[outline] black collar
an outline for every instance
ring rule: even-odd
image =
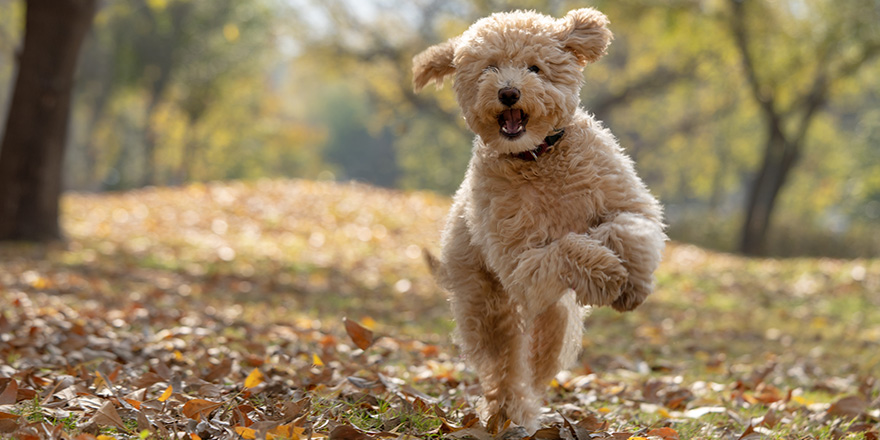
[[[565,133],[564,129],[560,129],[553,134],[544,138],[544,141],[534,149],[525,151],[518,153],[511,153],[512,156],[525,161],[537,161],[538,157],[550,151],[554,145],[556,143],[562,138]]]

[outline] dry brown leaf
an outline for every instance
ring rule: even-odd
[[[367,440],[373,438],[363,432],[349,425],[339,425],[330,432],[329,440]]]
[[[850,418],[854,418],[863,414],[868,407],[869,402],[864,397],[855,395],[842,398],[835,402],[828,408],[827,413],[832,416],[838,416]]]
[[[232,362],[231,358],[225,358],[217,365],[210,370],[202,379],[209,382],[213,382],[226,377],[230,373],[232,369]]]
[[[875,424],[869,423],[856,423],[851,425],[847,430],[847,432],[865,433],[866,435],[872,433],[876,436],[877,434],[877,430],[874,425]]]
[[[595,414],[590,413],[576,424],[576,426],[580,427],[592,432],[599,431],[603,431],[608,429],[609,422],[604,420],[600,420]]]
[[[19,427],[18,423],[14,420],[10,419],[0,419],[0,434],[7,434],[16,431]]]
[[[583,427],[572,424],[566,417],[559,413],[563,420],[565,428],[575,440],[589,440],[591,437],[587,429]],[[559,433],[562,434],[562,432]]]
[[[761,433],[755,430],[754,426],[750,425],[738,439],[739,440],[757,440],[765,438]]]
[[[153,432],[155,431],[152,426],[150,419],[141,411],[137,411],[137,419],[138,431],[142,432],[146,430]]]
[[[11,405],[16,403],[18,394],[18,386],[16,381],[13,379],[10,380],[5,389],[0,395],[0,405]]]
[[[534,433],[533,438],[539,440],[562,440],[559,428],[542,428]]]
[[[661,428],[653,429],[647,432],[648,437],[653,436],[659,437],[664,440],[679,440],[679,435],[677,431],[671,428],[667,427],[663,427]]]
[[[346,331],[352,340],[358,348],[365,350],[371,346],[373,342],[373,332],[367,329],[358,323],[347,318],[343,318]]]
[[[761,426],[765,426],[771,429],[775,427],[779,420],[779,419],[776,413],[773,409],[769,409],[762,419],[759,425]]]
[[[128,430],[118,413],[114,405],[111,401],[106,401],[90,420],[100,426],[112,426],[123,431],[128,431]]]
[[[193,399],[186,402],[180,412],[187,417],[196,420],[201,420],[202,415],[206,415],[222,405],[222,403],[214,402],[202,399]]]
[[[479,440],[492,440],[495,438],[490,434],[483,428],[479,426],[471,426],[473,427],[464,428],[451,433],[447,434],[448,437],[461,439],[466,438],[473,438]]]
[[[157,374],[153,372],[147,372],[133,382],[132,385],[135,388],[146,388],[151,386],[156,383],[164,381],[162,377]]]

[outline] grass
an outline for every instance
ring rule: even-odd
[[[436,251],[449,200],[429,193],[400,193],[363,186],[299,181],[263,181],[206,184],[101,195],[68,194],[63,201],[65,247],[0,246],[0,302],[13,305],[0,311],[0,355],[23,382],[29,365],[42,362],[49,367],[39,374],[50,382],[76,368],[84,391],[98,393],[88,376],[119,370],[118,389],[137,392],[133,383],[161,362],[185,380],[198,380],[225,358],[235,366],[222,381],[214,383],[232,406],[246,404],[261,410],[247,415],[255,419],[276,413],[286,402],[307,399],[311,407],[299,422],[318,438],[343,423],[365,432],[393,431],[418,437],[445,437],[469,418],[480,389],[449,339],[453,326],[444,293],[435,286],[421,260],[421,248]],[[764,438],[868,438],[876,432],[880,409],[870,406],[854,416],[861,430],[847,433],[849,418],[827,414],[832,404],[847,396],[860,396],[870,404],[880,397],[880,259],[750,259],[671,242],[657,276],[657,292],[637,311],[623,315],[608,309],[595,309],[585,323],[584,350],[575,366],[550,389],[546,405],[576,423],[594,416],[609,424],[604,430],[646,434],[652,430],[670,426],[683,438],[740,438],[752,422],[774,411],[780,419],[771,426],[758,426]],[[133,347],[134,358],[149,352],[142,364],[101,359],[69,360],[71,367],[53,366],[36,351],[68,337],[73,323],[105,352],[119,346]],[[47,418],[36,402],[18,402],[15,407],[28,423],[63,424],[65,432],[74,433],[94,413],[87,407],[73,406],[68,420]],[[183,388],[150,416],[190,434],[175,408],[191,398],[215,399],[193,387]],[[366,351],[353,350],[341,323],[343,316],[365,323],[375,334],[375,344]],[[253,368],[260,368],[274,386],[252,395],[242,394],[241,381]],[[361,389],[346,380],[351,376],[373,381],[394,380],[374,389]],[[160,383],[143,388],[145,405],[155,401],[168,384]],[[32,338],[29,328],[39,328],[31,349],[2,341]],[[704,408],[722,408],[694,419],[687,412]],[[550,417],[544,426],[562,426]],[[326,366],[311,365],[317,355]]]

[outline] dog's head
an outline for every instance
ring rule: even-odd
[[[606,17],[594,8],[572,10],[561,20],[533,12],[520,11],[494,14],[475,23],[462,35],[429,48],[413,59],[414,88],[418,91],[431,82],[441,85],[446,76],[454,75],[454,90],[468,125],[488,146],[502,153],[518,153],[534,149],[549,135],[568,124],[579,103],[579,92],[583,82],[582,67],[602,57],[612,37]]]

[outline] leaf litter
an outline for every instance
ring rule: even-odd
[[[421,261],[421,248],[434,248],[449,200],[425,193],[401,193],[362,186],[298,181],[263,181],[252,183],[216,183],[172,189],[159,188],[109,195],[67,195],[63,205],[69,239],[65,248],[2,245],[0,254],[0,438],[163,438],[382,439],[386,438],[565,439],[677,439],[694,438],[877,439],[880,428],[880,262],[873,260],[751,260],[672,243],[658,275],[658,292],[638,312],[621,315],[599,308],[588,319],[583,353],[576,367],[559,375],[550,386],[541,429],[532,435],[507,421],[481,420],[476,411],[480,387],[450,342],[451,325],[444,295],[435,287]]]

